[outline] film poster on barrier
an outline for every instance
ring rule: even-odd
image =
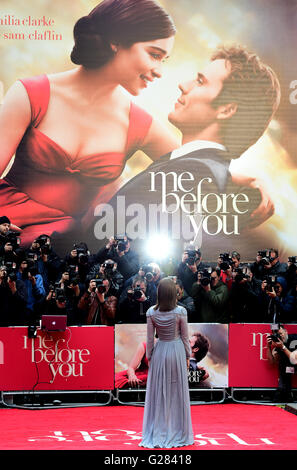
[[[190,367],[188,373],[189,389],[200,388],[224,388],[228,387],[228,325],[220,324],[201,324],[189,323],[189,341],[191,345],[192,352],[190,360]],[[134,388],[145,389],[146,385],[149,367],[145,356],[146,348],[146,324],[119,324],[115,326],[115,388],[122,389],[132,389]],[[132,376],[137,378],[137,384],[131,384],[129,380]]]

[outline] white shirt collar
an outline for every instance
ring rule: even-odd
[[[219,143],[210,141],[202,140],[196,140],[187,143],[176,149],[171,153],[171,155],[170,159],[174,159],[185,155],[186,154],[197,150],[209,148],[213,148],[221,150],[226,151],[226,147]]]

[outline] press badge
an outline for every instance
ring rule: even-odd
[[[286,373],[293,374],[295,371],[294,367],[288,367],[290,366],[286,367]]]

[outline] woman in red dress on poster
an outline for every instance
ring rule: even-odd
[[[136,96],[155,79],[161,77],[162,61],[168,57],[173,46],[175,30],[172,20],[164,10],[152,0],[104,0],[86,16],[77,21],[74,28],[75,44],[70,58],[78,67],[65,72],[19,80],[8,91],[0,111],[0,175],[7,174],[0,182],[0,200],[1,212],[10,218],[13,223],[22,228],[22,244],[28,244],[41,233],[63,233],[83,225],[83,218],[91,207],[109,200],[114,191],[112,183],[116,181],[124,169],[126,161],[137,150],[142,150],[153,160],[179,146],[177,139],[148,114],[132,102],[129,94]],[[15,159],[11,169],[7,172],[8,165],[14,154]]]
[[[136,351],[133,357],[130,362],[127,370],[120,371],[115,374],[115,388],[138,387],[146,387],[147,378],[148,374],[148,361],[146,355],[146,342],[141,342],[138,346]]]

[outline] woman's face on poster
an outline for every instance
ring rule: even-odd
[[[168,58],[172,50],[174,42],[174,37],[160,39],[144,42],[140,42],[134,43],[131,47],[127,48],[120,45],[113,45],[116,54],[112,60],[113,70],[115,75],[114,77],[119,83],[123,87],[131,94],[136,96],[152,82],[156,79],[162,77],[162,69],[164,61]]]

